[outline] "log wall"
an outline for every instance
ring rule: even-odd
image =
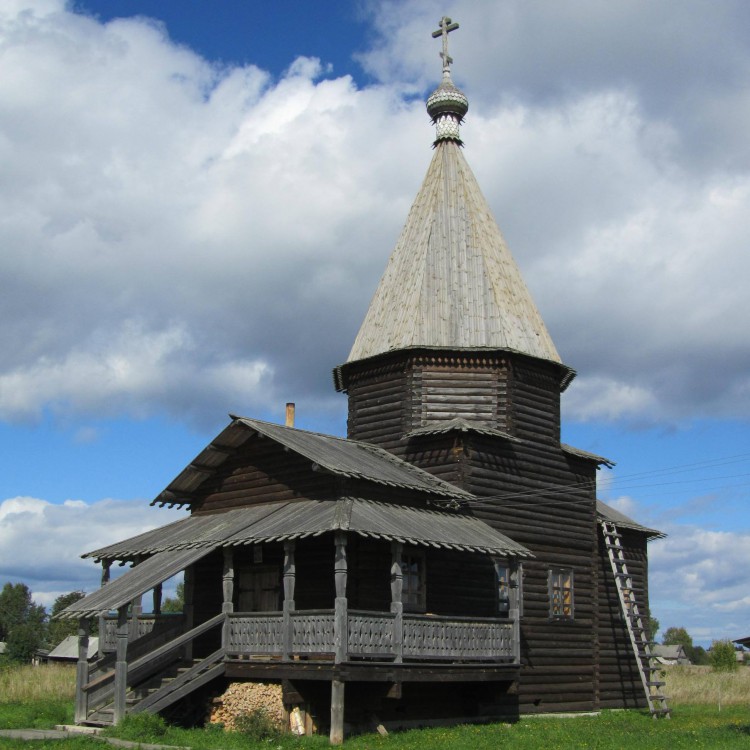
[[[595,462],[566,455],[560,448],[560,372],[556,365],[516,355],[464,357],[434,353],[434,357],[403,352],[383,361],[377,367],[351,366],[348,373],[349,437],[374,442],[433,474],[484,498],[472,507],[475,515],[530,549],[536,558],[524,562],[524,609],[521,628],[523,665],[517,698],[522,712],[573,711],[595,710],[600,705],[599,612],[599,580],[601,571],[595,510]],[[571,620],[551,619],[548,581],[551,568],[572,569],[574,578],[574,616]],[[458,416],[508,433],[521,442],[469,432],[408,436],[411,431],[434,426]],[[451,580],[470,585],[479,572],[466,573],[458,566]],[[478,611],[487,606],[478,590],[473,602]],[[440,574],[451,575],[448,564]]]
[[[522,712],[577,711],[593,710],[598,707],[598,567],[595,517],[594,468],[590,462],[570,461],[557,446],[536,444],[523,446],[476,438],[468,449],[470,460],[467,489],[487,499],[475,503],[474,512],[480,518],[530,549],[536,558],[524,562],[522,637],[522,668],[518,699]],[[552,568],[572,569],[573,573],[574,614],[572,619],[553,619],[550,614],[549,573]]]
[[[193,505],[193,511],[211,512],[258,504],[309,499],[330,499],[335,496],[335,481],[331,476],[311,471],[311,462],[290,451],[285,451],[282,445],[256,435],[243,444],[232,456],[227,459],[201,487],[201,499]]]

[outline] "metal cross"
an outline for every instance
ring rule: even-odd
[[[443,61],[443,72],[449,72],[453,60],[448,53],[448,34],[453,31],[459,28],[459,23],[452,22],[451,18],[443,16],[439,23],[440,28],[432,33],[432,37],[435,38],[442,36],[442,51],[440,55]]]

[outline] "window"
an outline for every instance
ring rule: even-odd
[[[417,551],[404,551],[401,558],[402,581],[402,600],[405,610],[414,611],[424,611],[426,607],[425,572],[425,556],[423,552]]]
[[[550,617],[556,619],[573,619],[574,609],[573,586],[573,573],[572,569],[550,569],[549,577]]]
[[[509,616],[511,595],[510,588],[510,567],[505,563],[500,562],[495,564],[497,587],[498,604],[497,609],[501,616],[505,617]]]

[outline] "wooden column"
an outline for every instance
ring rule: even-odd
[[[331,685],[331,715],[330,744],[335,745],[342,745],[344,740],[344,703],[345,683],[337,679],[333,679]]]
[[[161,615],[161,610],[163,589],[161,582],[154,587],[153,592],[153,602],[152,611],[154,615]]]
[[[130,637],[133,641],[139,637],[139,629],[138,625],[142,612],[142,596],[140,594],[131,601],[131,624]],[[141,561],[141,557],[135,557],[133,564],[134,569]]]
[[[284,594],[283,607],[283,660],[288,661],[292,659],[293,645],[293,630],[292,613],[295,608],[294,598],[295,594],[296,573],[295,556],[295,540],[284,541],[283,587]]]
[[[100,615],[98,619],[99,631],[98,657],[102,658],[104,654],[105,639],[106,633],[106,619],[105,615]],[[101,586],[104,587],[109,582],[110,578],[111,561],[102,560],[102,565]]]
[[[335,602],[334,627],[334,660],[337,664],[346,661],[348,648],[348,605],[346,594],[348,566],[347,562],[346,545],[347,541],[345,532],[338,530],[335,534],[335,563],[334,568],[336,597]],[[333,679],[331,685],[331,718],[330,741],[332,745],[339,745],[343,743],[344,735],[344,698],[345,690],[344,681],[337,679]]]
[[[515,663],[520,664],[520,645],[521,641],[520,632],[520,625],[522,601],[522,578],[523,574],[521,562],[511,562],[510,577],[509,585],[510,589],[510,605],[509,616],[513,622],[512,649]]]
[[[128,667],[127,660],[128,638],[128,605],[123,605],[118,610],[118,615],[116,637],[116,656],[114,686],[114,724],[118,724],[125,717],[126,709],[127,675]]]
[[[335,662],[339,663],[346,661],[348,648],[348,604],[346,595],[348,567],[346,549],[347,540],[345,531],[336,531],[335,536],[335,590],[336,594],[335,603],[334,628]]]
[[[88,658],[89,633],[88,620],[82,617],[78,622],[78,657],[76,677],[75,724],[81,724],[86,720],[88,706],[87,693],[83,690],[83,686],[88,682],[89,669]]]
[[[403,573],[401,565],[402,549],[402,543],[393,541],[392,546],[391,587],[391,611],[395,616],[393,622],[393,646],[396,664],[403,662],[403,605],[402,600],[403,578]]]
[[[194,622],[194,592],[195,588],[194,581],[194,568],[192,564],[184,570],[184,595],[183,614],[184,632],[187,632],[193,628]],[[193,642],[192,640],[184,646],[184,658],[188,661],[192,661],[193,649]]]
[[[233,549],[230,546],[223,549],[223,576],[222,580],[223,598],[222,611],[225,615],[225,620],[222,629],[222,648],[227,649],[229,645],[229,621],[228,614],[233,612],[234,580]]]

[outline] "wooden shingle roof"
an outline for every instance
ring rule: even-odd
[[[168,525],[88,553],[83,556],[106,560],[129,560],[145,557],[143,561],[99,590],[73,603],[58,615],[61,619],[92,617],[119,607],[171,577],[217,548],[282,541],[320,535],[327,532],[345,531],[359,536],[414,545],[499,556],[534,557],[530,551],[482,521],[464,513],[415,508],[356,498],[343,498],[339,500],[282,502],[246,507],[215,514],[193,515]]]
[[[471,498],[470,494],[452,484],[448,483],[372,444],[298,429],[263,421],[233,416],[233,421],[152,501],[152,505],[190,505],[193,494],[233,453],[253,435],[260,435],[309,460],[312,470],[326,472],[343,478],[356,479],[394,488],[418,491],[431,496],[434,502],[456,505]]]
[[[654,539],[665,538],[666,534],[658,530],[643,526],[619,511],[600,500],[596,500],[596,504],[597,514],[599,518],[617,524],[617,526],[622,528],[645,533],[649,539]]]
[[[462,349],[499,349],[517,352],[561,364],[559,355],[458,143],[454,140],[437,141],[434,156],[347,360],[351,362],[375,356],[392,350],[419,347]]]

